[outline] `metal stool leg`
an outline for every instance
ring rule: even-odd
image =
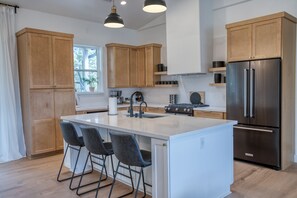
[[[106,161],[106,157],[107,156],[103,157],[103,164],[100,175],[98,185],[96,192],[95,198],[97,198],[99,189],[100,187],[101,180],[102,178],[104,168],[106,172],[105,161]],[[108,186],[111,185],[110,183]],[[107,172],[106,173],[107,175]]]
[[[139,174],[142,174],[142,179],[144,191],[144,195],[143,198],[146,196],[146,189],[145,185],[144,176],[143,168],[141,168],[141,173]]]
[[[61,180],[60,177],[61,171],[64,164],[64,163],[67,153],[69,146],[69,144],[67,144],[66,150],[61,164],[60,167],[59,172],[57,177],[57,181],[60,182],[70,179],[71,179],[71,177],[64,179]]]
[[[103,169],[106,168],[105,161],[106,163],[106,157],[108,156],[104,156],[102,157],[103,159],[102,169],[101,171],[99,181],[92,182],[84,185],[81,185],[82,180],[83,176],[81,176],[79,184],[76,191],[76,194],[80,196],[81,195],[94,191],[97,191],[102,188],[112,185],[112,183],[107,184],[103,186],[100,186],[100,182],[104,181],[108,178],[102,179],[103,171]],[[98,187],[81,193],[79,193],[79,189],[83,187],[88,186],[94,184],[95,184],[98,183]],[[84,166],[83,172],[84,172],[88,161],[88,157],[90,157],[90,160],[93,167],[92,157],[91,159],[91,153],[89,152],[87,159]],[[97,195],[97,192],[96,193]]]
[[[77,157],[74,168],[71,179],[69,186],[70,191],[71,190],[75,190],[77,188],[73,188],[72,185],[73,180],[75,173],[75,172],[77,165],[81,150],[81,146],[78,151]]]
[[[137,187],[135,193],[134,198],[137,198],[137,194],[139,187],[142,174],[142,166],[141,168],[141,172],[140,170],[139,177]]]
[[[130,177],[132,187],[132,191],[130,191],[130,192],[120,196],[119,198],[121,198],[131,194],[133,194],[134,190],[134,185],[132,176],[131,167],[129,166],[128,165]]]
[[[116,172],[115,172],[112,184],[109,194],[108,198],[112,197],[111,196],[114,185],[115,184],[116,176],[117,175],[120,164],[120,162],[119,160],[116,170]]]

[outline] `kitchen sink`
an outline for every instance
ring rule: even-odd
[[[166,117],[162,115],[148,114],[144,114],[143,113],[142,118],[155,118]]]

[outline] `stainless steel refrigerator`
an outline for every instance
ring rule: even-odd
[[[281,164],[280,157],[280,146],[281,108],[281,59],[268,59],[266,60],[260,60],[229,63],[227,66],[227,119],[238,121],[238,125],[234,125],[234,158],[252,162],[269,166],[275,169],[280,169]]]

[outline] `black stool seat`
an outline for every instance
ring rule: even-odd
[[[149,167],[152,163],[151,156],[151,152],[149,151],[144,150],[140,150],[139,146],[136,140],[134,135],[130,134],[126,134],[115,132],[110,132],[110,136],[112,141],[112,144],[115,155],[118,159],[119,160],[114,177],[112,186],[109,194],[109,198],[111,196],[113,188],[116,178],[116,176],[121,163],[128,165],[130,173],[131,176],[131,173],[130,166],[133,166],[140,167],[139,177],[137,186],[136,191],[134,197],[136,198],[139,187],[140,181],[142,175],[142,179],[144,191],[144,198],[146,195],[146,191],[143,170],[144,167]],[[131,179],[132,186],[133,190],[131,192],[121,196],[122,197],[133,193],[134,189],[133,180]]]
[[[89,157],[91,162],[101,166],[102,168],[100,174],[99,180],[97,181],[98,185],[97,188],[92,189],[81,193],[79,191],[83,179],[83,175],[81,176],[76,193],[78,195],[86,194],[86,193],[97,190],[96,191],[96,198],[98,195],[99,188],[100,189],[111,185],[112,183],[107,184],[102,186],[100,186],[101,182],[106,180],[108,177],[107,171],[105,165],[107,156],[111,156],[111,163],[113,172],[114,172],[112,155],[114,154],[111,142],[104,142],[102,138],[101,137],[99,130],[95,128],[85,127],[81,127],[81,131],[83,136],[83,140],[87,149],[89,152],[84,166],[83,173],[85,172],[86,167]],[[102,161],[102,164],[99,163],[95,161],[93,161],[93,157]],[[106,177],[102,179],[103,172],[105,169],[105,173]],[[102,157],[100,158],[97,156],[94,155],[99,155]]]
[[[85,146],[84,142],[83,137],[79,137],[75,128],[73,124],[69,122],[61,122],[60,125],[63,138],[65,141],[67,145],[64,156],[62,162],[60,166],[59,172],[57,177],[57,181],[61,182],[63,181],[70,180],[69,188],[70,190],[74,190],[78,188],[77,187],[73,187],[72,184],[74,178],[82,176],[79,174],[75,176],[75,173],[79,157],[80,157],[81,148]],[[76,159],[75,164],[72,175],[70,177],[62,179],[60,179],[60,175],[62,170],[66,155],[69,148],[78,152],[77,155]],[[85,174],[91,174],[89,173],[93,172],[93,164],[92,166],[92,170],[86,173],[82,173]]]
[[[144,161],[143,166],[144,167],[150,166],[152,164],[151,160],[152,162],[151,157],[151,152],[144,150],[140,150],[142,157]]]

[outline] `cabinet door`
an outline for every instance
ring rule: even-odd
[[[223,112],[219,112],[205,111],[196,111],[195,109],[194,113],[194,117],[210,118],[217,119],[224,119],[224,114]]]
[[[156,113],[165,113],[165,109],[164,108],[156,107],[147,107],[146,110],[147,112]]]
[[[49,35],[39,34],[33,33],[29,33],[28,35],[28,39],[29,51],[28,49],[29,57],[29,62],[30,84],[30,88],[52,88],[53,86],[53,78],[52,55],[52,37]]]
[[[161,61],[160,47],[148,46],[149,47],[145,47],[145,60],[146,78],[146,86],[148,87],[152,87],[154,86],[156,81],[160,79],[160,76],[156,76],[155,77],[154,72],[157,72],[157,63],[158,65]]]
[[[251,58],[252,54],[252,26],[250,25],[244,25],[242,26],[230,28],[227,31],[227,41],[228,45],[227,50],[228,61],[230,61],[249,60]]]
[[[121,47],[108,47],[107,50],[108,78],[108,87],[114,88],[119,87],[129,87],[130,83],[130,76],[129,71],[130,73],[129,66],[130,68],[129,61],[129,48]]]
[[[278,19],[276,19],[260,22],[253,24],[253,51],[252,58],[258,59],[263,58],[281,57],[281,18]]]
[[[75,113],[75,103],[74,90],[72,89],[56,89],[54,93],[54,97],[55,105],[54,110],[55,108],[55,122],[56,142],[56,149],[58,150],[63,149],[63,139],[60,126],[60,118],[61,116],[70,115],[74,115]]]
[[[170,178],[169,171],[169,150],[170,146],[168,141],[165,141],[151,138],[151,142],[152,162],[152,187],[153,185],[152,193],[152,197],[159,198],[171,197],[170,196],[169,192],[168,194],[169,188],[169,183],[168,178]]]
[[[145,48],[138,48],[137,51],[136,56],[137,72],[137,81],[138,87],[144,87],[146,84],[146,76],[145,59]]]
[[[145,72],[146,74],[145,67],[145,49],[143,48],[139,48],[135,49],[130,49],[130,86],[133,87],[145,87],[146,83],[146,79]]]
[[[73,42],[72,38],[60,37],[53,36],[53,57],[54,83],[54,87],[59,88],[73,88],[74,86],[74,81],[73,50]]]
[[[30,102],[32,122],[32,135],[31,139],[32,149],[31,154],[39,154],[48,152],[55,151],[55,135],[54,112],[54,102],[53,91],[50,89],[45,89],[41,90],[30,90]]]

